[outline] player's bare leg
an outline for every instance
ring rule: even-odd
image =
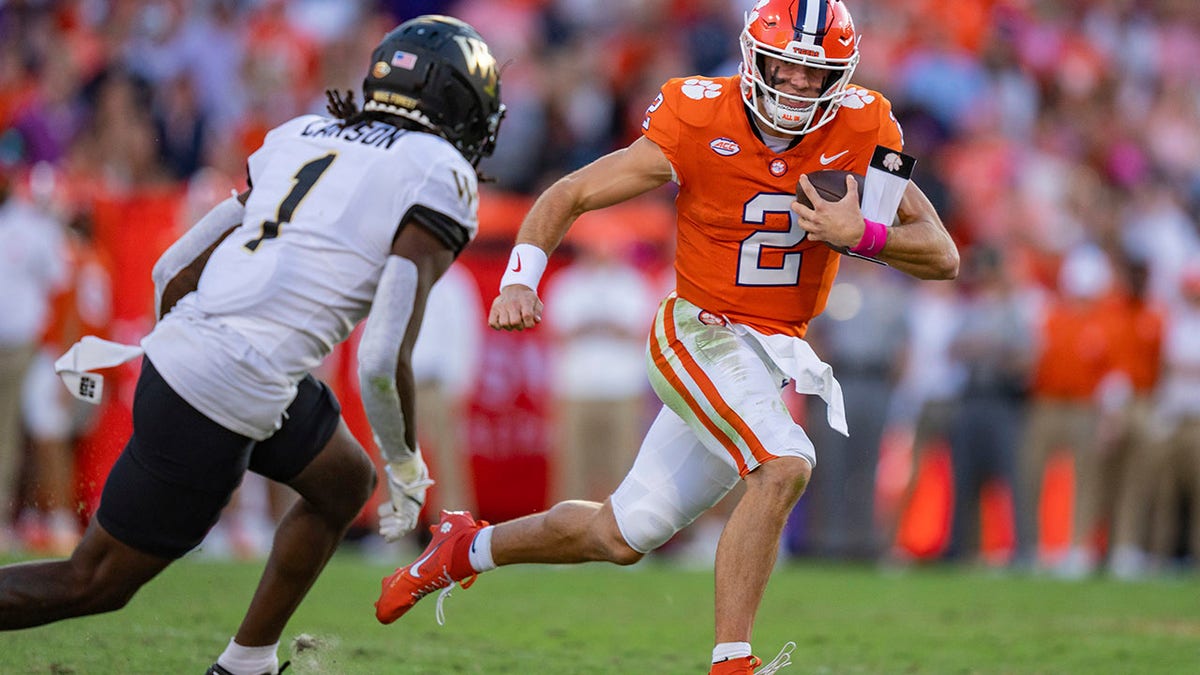
[[[271,552],[258,587],[235,637],[237,644],[249,647],[276,644],[286,624],[342,540],[349,525],[361,510],[375,487],[375,467],[342,422],[328,444],[300,474],[289,483],[301,496],[286,513],[277,528]]]
[[[118,541],[93,520],[69,559],[20,563],[0,568],[0,630],[18,629],[42,625],[64,619],[113,611],[125,606],[138,589],[169,565],[172,560],[142,552]]]
[[[719,542],[715,567],[715,635],[717,643],[750,642],[754,619],[776,560],[779,541],[788,516],[805,489],[811,473],[811,467],[805,459],[794,457],[782,457],[763,464],[745,477],[746,490],[726,525]]]
[[[502,565],[521,563],[543,563],[562,564],[595,561],[607,561],[619,564],[631,564],[641,559],[642,554],[628,546],[620,534],[610,502],[567,501],[557,504],[547,511],[489,527],[485,521],[475,521],[468,512],[443,512],[440,523],[432,527],[433,538],[422,555],[409,565],[401,567],[383,580],[380,598],[375,604],[377,620],[386,625],[403,616],[422,598],[434,591],[443,590],[438,602],[438,615],[441,622],[441,601],[455,582],[465,589],[473,584],[477,573]],[[490,543],[480,544],[480,551],[475,551],[477,539],[486,536]],[[485,557],[474,561],[476,555]]]
[[[539,563],[562,564],[603,561],[626,565],[638,562],[644,556],[626,543],[617,525],[610,499],[602,503],[574,500],[560,502],[546,511],[497,525],[492,537],[492,556],[497,565],[521,563]]]

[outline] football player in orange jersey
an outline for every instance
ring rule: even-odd
[[[494,329],[526,330],[540,323],[543,307],[536,290],[547,259],[578,215],[627,200],[671,181],[678,182],[676,288],[660,306],[649,341],[648,370],[652,385],[664,404],[625,480],[605,502],[565,501],[544,512],[491,527],[463,512],[445,513],[425,554],[385,579],[376,614],[383,623],[395,620],[431,591],[470,584],[479,572],[512,563],[636,562],[672,537],[744,479],[746,492],[726,525],[717,551],[714,673],[750,673],[761,662],[751,654],[751,628],[776,556],[780,534],[816,463],[816,451],[803,429],[794,423],[780,396],[784,385],[826,400],[832,426],[846,432],[840,387],[803,338],[809,320],[823,309],[841,257],[824,243],[843,246],[922,279],[953,279],[960,264],[956,248],[924,193],[910,182],[899,204],[897,223],[891,227],[863,219],[855,183],[848,179],[846,197],[835,203],[821,199],[803,174],[826,168],[865,174],[877,145],[900,150],[903,136],[885,97],[849,82],[859,58],[858,37],[842,0],[761,0],[750,10],[741,38],[743,61],[739,75],[722,78],[689,77],[669,80],[646,112],[641,138],[558,181],[539,197],[523,223],[488,321]],[[758,673],[773,672],[790,661],[791,644]],[[797,182],[815,206],[808,208],[794,201]]]

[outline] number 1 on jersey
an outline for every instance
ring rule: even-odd
[[[296,209],[318,179],[328,168],[336,157],[336,153],[330,153],[304,165],[293,177],[294,184],[291,190],[278,206],[276,218],[270,221],[264,221],[261,226],[262,232],[260,236],[245,243],[243,247],[252,252],[265,240],[272,239],[278,236],[280,227],[290,221]]]

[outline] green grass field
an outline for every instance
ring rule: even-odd
[[[928,568],[888,574],[864,567],[790,563],[774,574],[755,632],[756,653],[769,660],[787,639],[798,643],[790,673],[1200,673],[1200,579],[1195,576],[1135,583],[1096,580],[1079,583],[950,568]],[[391,627],[377,624],[372,614],[379,580],[392,569],[347,552],[336,557],[286,629],[282,657],[298,634],[312,635],[317,646],[292,655],[291,674],[490,673],[528,674],[705,673],[711,644],[711,572],[681,570],[650,560],[629,569],[596,564],[572,567],[510,567],[486,574],[470,590],[456,590],[446,604],[447,626],[436,625],[432,596]],[[0,673],[201,673],[220,653],[236,626],[259,573],[258,563],[213,562],[188,558],[164,572],[120,612],[0,635]]]

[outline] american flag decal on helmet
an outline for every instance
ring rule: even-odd
[[[404,51],[395,51],[391,60],[391,66],[397,68],[402,68],[407,70],[411,70],[415,67],[418,58],[416,54]]]

